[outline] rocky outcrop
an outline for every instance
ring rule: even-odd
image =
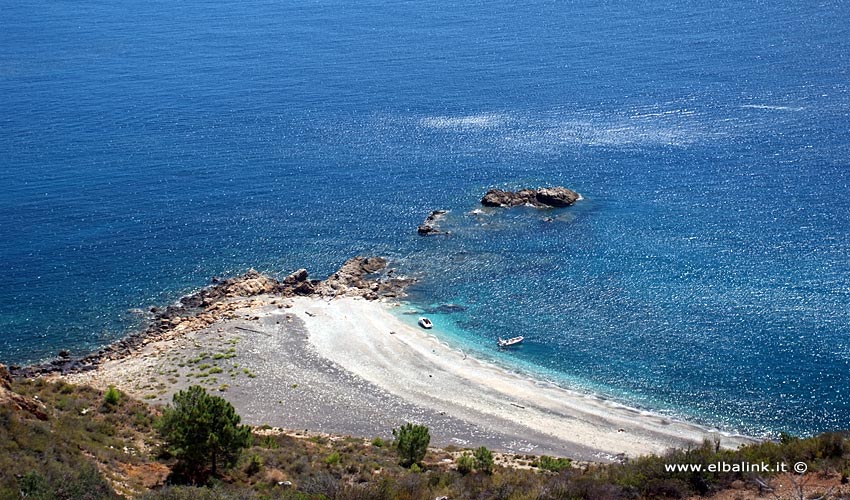
[[[10,374],[6,366],[0,363],[0,390],[11,390],[12,379]]]
[[[484,196],[481,201],[482,205],[490,207],[509,207],[527,205],[532,205],[535,201],[535,193],[533,190],[525,189],[515,192],[505,191],[498,189],[490,189]]]
[[[275,293],[280,287],[280,283],[268,276],[264,275],[253,269],[243,275],[225,280],[213,278],[213,284],[194,293],[180,298],[180,306],[187,308],[197,308],[207,306],[217,301],[230,298],[247,297],[258,295]],[[174,306],[170,306],[164,311],[158,308],[154,308],[150,311],[158,316],[168,316],[175,312]]]
[[[215,277],[212,284],[180,299],[178,303],[163,308],[155,307],[150,309],[151,317],[147,327],[142,331],[131,334],[95,352],[74,360],[67,351],[62,351],[57,358],[45,363],[23,367],[11,367],[11,374],[17,377],[30,377],[52,373],[75,373],[93,370],[104,360],[118,359],[152,341],[171,337],[207,327],[219,320],[234,316],[236,310],[256,302],[264,295],[272,300],[296,296],[347,297],[362,297],[368,300],[398,296],[412,280],[393,276],[393,269],[379,275],[387,266],[387,260],[379,257],[356,257],[348,261],[336,272],[323,281],[310,279],[307,269],[299,269],[280,281],[252,269],[243,275],[224,280]],[[252,299],[250,304],[244,299]]]
[[[569,189],[562,187],[549,187],[551,188],[529,189],[524,189],[514,192],[497,189],[492,189],[485,194],[481,201],[482,205],[490,207],[511,207],[527,205],[542,208],[565,207],[573,204],[581,198],[579,194]]]
[[[391,276],[392,270],[380,278],[371,278],[369,277],[385,270],[388,262],[381,257],[357,257],[348,261],[335,273],[316,285],[314,293],[322,297],[357,296],[372,300],[382,297],[396,297],[412,280]]]
[[[542,188],[537,190],[535,198],[538,202],[546,206],[557,207],[565,207],[573,204],[580,199],[580,195],[574,191],[563,187],[555,187],[553,188]]]
[[[418,234],[422,236],[443,235],[450,233],[443,231],[440,227],[440,221],[445,218],[445,215],[449,212],[446,210],[433,210],[428,216],[421,225],[417,229]]]
[[[24,396],[17,393],[12,390],[12,380],[10,372],[5,365],[0,364],[0,404],[6,404],[12,406],[15,410],[28,413],[38,419],[47,421],[48,417],[44,405],[38,401]]]
[[[247,273],[226,287],[224,292],[227,297],[247,297],[265,294],[271,294],[276,292],[280,287],[280,283],[268,276],[262,274],[251,268]]]

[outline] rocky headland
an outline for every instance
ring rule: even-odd
[[[567,188],[558,186],[559,187],[551,187],[535,189],[523,189],[515,192],[496,189],[492,189],[487,192],[481,200],[481,205],[489,207],[500,207],[531,206],[541,208],[557,208],[569,206],[573,204],[581,198],[580,194]]]
[[[298,296],[306,296],[330,298],[341,297],[361,297],[367,300],[374,300],[399,296],[410,283],[410,279],[393,276],[393,269],[387,270],[387,260],[380,257],[356,257],[346,261],[340,269],[324,280],[310,280],[307,269],[299,269],[280,281],[252,269],[243,275],[227,279],[213,278],[212,284],[182,298],[176,303],[163,308],[157,307],[150,308],[151,318],[146,327],[83,357],[73,358],[68,351],[62,350],[56,359],[43,363],[23,367],[14,365],[9,367],[10,375],[17,377],[32,377],[50,374],[69,374],[95,370],[103,361],[119,359],[154,341],[171,338],[207,327],[220,320],[234,317],[234,311],[245,306],[245,299],[264,295],[282,299]]]

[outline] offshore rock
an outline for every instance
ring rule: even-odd
[[[484,196],[481,201],[482,205],[490,207],[510,207],[534,204],[536,199],[534,190],[525,189],[515,192],[506,191],[498,189],[490,189]]]
[[[428,216],[421,225],[417,229],[418,234],[422,236],[428,236],[446,234],[450,233],[441,230],[439,223],[445,216],[448,212],[447,210],[433,210]]]
[[[558,186],[559,187],[541,188],[536,190],[530,189],[524,189],[514,192],[497,189],[491,189],[484,196],[481,201],[482,205],[490,207],[502,207],[531,206],[542,208],[565,207],[571,205],[580,199],[580,195],[576,192],[566,188]]]
[[[580,199],[580,195],[574,191],[563,187],[556,187],[552,188],[542,188],[536,191],[536,200],[543,205],[554,207],[565,207],[573,204]]]

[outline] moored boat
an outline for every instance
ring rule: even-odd
[[[418,321],[418,323],[422,328],[427,329],[431,329],[433,326],[433,322],[432,324],[431,320],[426,317],[420,317]]]
[[[505,348],[517,345],[523,342],[524,338],[523,336],[518,336],[506,340],[499,337],[498,342],[498,348]]]

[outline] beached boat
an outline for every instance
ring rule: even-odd
[[[431,329],[433,326],[433,322],[432,324],[431,320],[426,317],[420,317],[418,321],[418,323],[422,328],[427,329]]]
[[[524,338],[523,336],[518,336],[506,340],[499,337],[498,344],[499,348],[505,348],[517,345],[523,342]]]

